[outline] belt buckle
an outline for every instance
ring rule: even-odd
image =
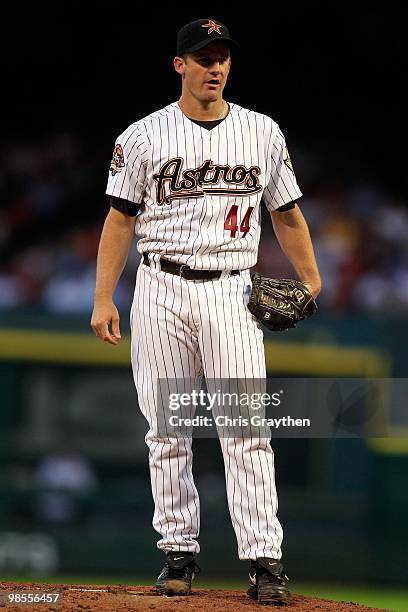
[[[183,268],[188,268],[189,270],[189,266],[185,264],[181,264],[180,268],[179,269],[179,275],[180,277],[185,279],[186,278],[183,274]]]

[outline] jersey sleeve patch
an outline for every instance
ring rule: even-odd
[[[286,166],[290,169],[293,174],[294,172],[294,171],[288,149],[289,148],[285,147],[284,154],[284,162]]]
[[[110,166],[111,175],[115,177],[115,174],[119,173],[125,165],[124,155],[122,147],[120,144],[116,144],[114,149],[112,158]]]

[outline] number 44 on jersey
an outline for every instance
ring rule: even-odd
[[[238,227],[238,205],[233,204],[231,207],[226,217],[224,224],[224,229],[231,232],[231,238],[236,238],[238,230],[241,236],[241,237],[245,237],[248,232],[250,228],[250,218],[254,207],[249,206],[242,220],[240,225]]]

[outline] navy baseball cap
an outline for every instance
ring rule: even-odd
[[[239,44],[231,38],[227,27],[223,24],[213,19],[201,19],[185,24],[179,31],[177,37],[177,55],[179,56],[185,53],[194,52],[202,48],[215,41],[225,41],[232,49],[239,50]]]

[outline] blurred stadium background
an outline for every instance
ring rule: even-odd
[[[0,576],[46,576],[50,580],[67,575],[149,580],[162,563],[151,524],[152,504],[144,436],[147,425],[138,410],[129,361],[128,336],[118,349],[101,344],[94,338],[89,327],[98,240],[108,205],[104,192],[114,138],[132,122],[178,98],[180,86],[171,66],[176,30],[188,20],[203,16],[179,11],[155,17],[151,13],[105,16],[98,28],[67,14],[63,26],[55,14],[48,14],[49,26],[21,33],[22,46],[13,46],[13,58],[2,66],[9,93],[1,146],[0,193]],[[284,336],[265,335],[268,367],[271,376],[407,376],[408,300],[408,184],[405,162],[406,124],[402,93],[404,66],[400,55],[401,19],[384,8],[323,8],[316,5],[313,9],[277,9],[260,21],[259,15],[217,14],[241,43],[242,51],[233,66],[226,98],[274,117],[285,132],[297,176],[304,194],[300,204],[310,226],[323,281],[319,316]],[[402,429],[395,438],[363,440],[281,439],[274,442],[281,519],[286,532],[284,550],[287,569],[300,583],[353,584],[403,589],[407,586],[408,439]],[[206,579],[244,580],[246,568],[236,560],[236,546],[227,508],[219,442],[206,439],[195,442],[195,474],[202,501],[201,559]],[[293,275],[273,236],[270,220],[265,214],[258,270],[268,275],[285,277]],[[125,334],[138,258],[134,248],[115,296]],[[408,609],[407,599],[401,594],[397,609]],[[392,608],[392,595],[380,602]]]

